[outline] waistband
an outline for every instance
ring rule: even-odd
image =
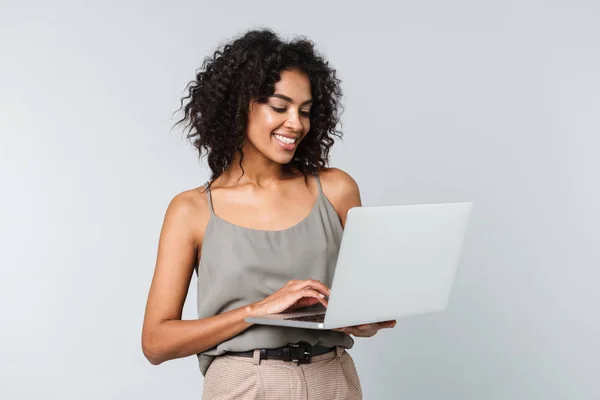
[[[312,357],[328,353],[336,350],[336,347],[312,346],[308,343],[298,343],[270,349],[258,349],[242,352],[226,352],[225,355],[252,358],[258,355],[258,361],[263,360],[279,360],[293,362],[300,364],[305,363],[310,363]]]

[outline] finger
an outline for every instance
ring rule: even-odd
[[[322,293],[327,296],[331,295],[330,294],[330,289],[321,282],[317,280],[309,279],[307,280],[302,281],[298,281],[295,285],[298,289],[302,288],[309,287],[318,291]]]
[[[299,292],[299,293],[301,297],[310,297],[314,298],[320,302],[324,307],[328,307],[328,303],[323,294],[313,289],[307,288],[306,288]]]
[[[328,287],[320,281],[318,280],[309,280],[310,282],[310,286],[318,290],[322,293],[326,295],[326,296],[330,296],[330,288]]]
[[[354,327],[352,334],[357,337],[369,337],[373,336],[376,331],[376,329],[369,328],[365,329],[364,328],[360,328],[357,326],[358,327]]]
[[[313,297],[304,297],[297,301],[297,308],[301,308],[311,306],[320,302],[319,300]]]

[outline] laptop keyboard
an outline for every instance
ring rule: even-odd
[[[285,320],[303,321],[308,322],[324,322],[325,315],[324,313],[322,314],[316,314],[304,316],[285,318]]]

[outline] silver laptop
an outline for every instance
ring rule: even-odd
[[[277,314],[261,317],[245,318],[250,323],[314,329],[329,329],[397,319],[410,316],[441,312],[447,307],[472,206],[470,202],[458,203],[357,207],[351,209],[348,214],[336,265],[327,309],[321,306],[294,312]]]

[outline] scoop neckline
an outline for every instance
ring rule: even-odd
[[[249,227],[245,227],[231,222],[221,217],[214,212],[214,208],[212,204],[212,193],[208,193],[211,197],[210,210],[211,214],[209,222],[214,219],[222,222],[237,229],[256,232],[260,233],[273,234],[281,233],[293,230],[304,224],[308,220],[312,217],[318,207],[322,194],[322,190],[318,181],[318,177],[314,177],[317,184],[317,195],[313,205],[311,208],[309,213],[302,219],[298,222],[289,227],[277,230],[270,230],[253,228]],[[208,190],[210,191],[210,187]]]

